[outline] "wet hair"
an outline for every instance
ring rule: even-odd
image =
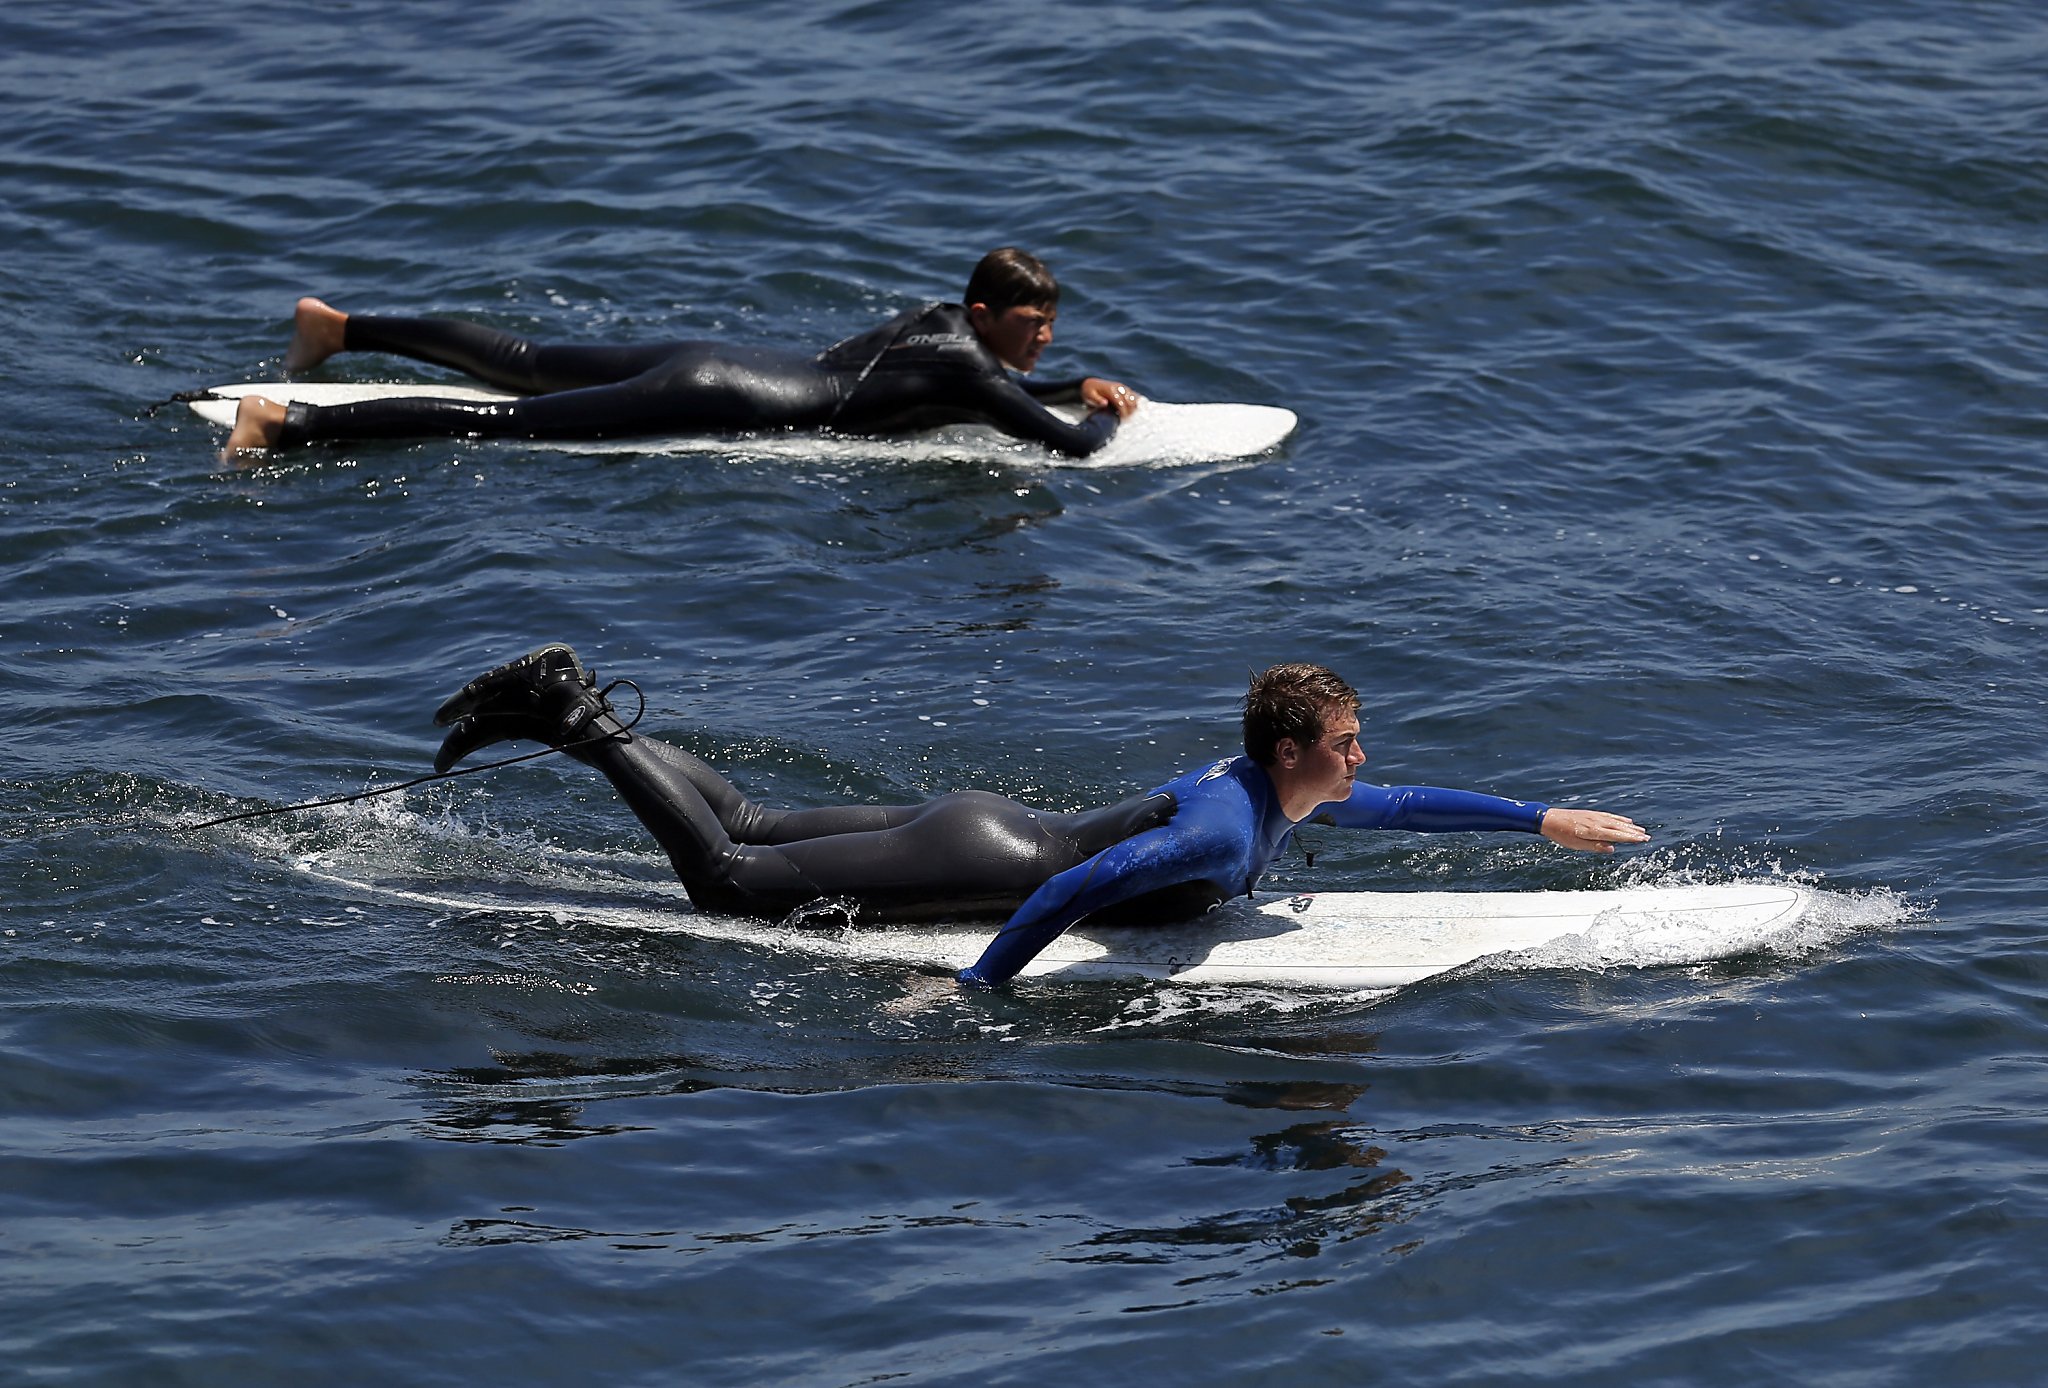
[[[1333,710],[1356,712],[1360,696],[1346,681],[1325,666],[1303,663],[1277,664],[1254,676],[1243,700],[1243,733],[1245,752],[1260,766],[1271,766],[1276,758],[1278,740],[1288,737],[1305,746],[1318,740],[1325,731],[1325,717]]]
[[[962,301],[966,305],[983,304],[992,312],[999,315],[1014,307],[1056,308],[1059,297],[1059,287],[1051,272],[1034,256],[1016,247],[1005,247],[990,252],[981,259],[970,276]]]

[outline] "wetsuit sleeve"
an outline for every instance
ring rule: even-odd
[[[1081,377],[1058,380],[1040,380],[1034,377],[1027,377],[1017,382],[1026,393],[1042,403],[1057,404],[1078,402],[1081,397],[1081,390],[1086,378]]]
[[[1323,805],[1310,815],[1307,822],[1354,828],[1441,832],[1509,830],[1540,832],[1542,818],[1550,806],[1541,802],[1522,801],[1462,790],[1422,786],[1376,786],[1356,782],[1346,800]]]
[[[989,424],[1009,435],[1037,442],[1055,451],[1069,456],[1086,456],[1100,449],[1114,436],[1119,420],[1114,410],[1095,410],[1076,425],[1050,412],[1027,388],[1006,377],[986,381],[982,408]]]
[[[957,977],[963,985],[989,987],[1008,981],[1059,935],[1087,915],[1148,892],[1199,880],[1228,880],[1242,847],[1225,836],[1176,821],[1114,844],[1084,862],[1049,879],[1020,906],[974,964]]]

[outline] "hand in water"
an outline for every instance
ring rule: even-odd
[[[929,1011],[940,1003],[958,997],[958,988],[953,978],[916,974],[909,980],[902,995],[883,1005],[882,1011],[887,1015],[899,1017],[917,1016]]]

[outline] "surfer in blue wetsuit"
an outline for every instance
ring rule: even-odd
[[[631,346],[544,345],[486,326],[454,320],[346,314],[313,297],[299,300],[286,370],[304,372],[342,351],[384,351],[459,370],[521,398],[500,403],[409,397],[324,406],[279,404],[259,395],[245,397],[221,457],[318,440],[444,436],[584,440],[791,429],[887,436],[961,423],[983,424],[1077,457],[1099,449],[1140,402],[1134,390],[1096,377],[1041,383],[1024,381],[1052,338],[1060,290],[1042,261],[1014,247],[985,255],[971,275],[962,304],[925,304],[813,356],[700,341]],[[1075,401],[1089,408],[1088,416],[1073,424],[1045,407]]]
[[[1077,814],[1049,814],[987,792],[959,792],[916,806],[846,806],[782,812],[754,805],[698,757],[626,730],[571,647],[553,643],[477,677],[440,707],[435,722],[450,728],[434,762],[442,772],[479,747],[509,739],[545,741],[602,772],[664,849],[694,903],[708,910],[780,918],[817,903],[835,903],[858,922],[1008,917],[979,961],[959,975],[963,986],[989,986],[1009,980],[1054,938],[1084,918],[1135,923],[1186,918],[1251,890],[1301,822],[1418,831],[1520,830],[1587,852],[1648,841],[1648,834],[1625,816],[1435,787],[1380,787],[1359,783],[1358,696],[1342,679],[1320,665],[1280,664],[1255,677],[1243,703],[1246,755],[1224,760],[1121,804]]]

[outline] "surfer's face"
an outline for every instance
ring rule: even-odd
[[[1283,738],[1284,749],[1293,748],[1294,762],[1289,769],[1299,777],[1301,784],[1313,791],[1322,803],[1341,800],[1349,796],[1356,771],[1367,761],[1358,739],[1360,726],[1355,711],[1334,707],[1325,712],[1321,734],[1313,742],[1298,744]]]
[[[1057,307],[1016,305],[997,313],[982,304],[970,305],[970,321],[982,343],[1005,365],[1017,371],[1028,373],[1034,368],[1041,353],[1052,340]]]

